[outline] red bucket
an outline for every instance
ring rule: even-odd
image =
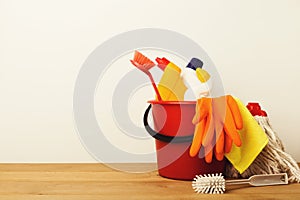
[[[189,151],[194,131],[194,125],[192,124],[192,120],[195,113],[195,101],[148,101],[151,103],[145,112],[144,119],[144,125],[149,134],[156,139],[157,163],[158,167],[158,171],[161,176],[173,179],[187,180],[191,180],[196,176],[194,175],[217,173],[224,172],[225,168],[225,158],[223,161],[219,161],[214,158],[210,164],[207,164],[203,158],[195,157],[190,157]],[[149,125],[147,119],[152,106],[152,111],[154,126],[154,131]]]

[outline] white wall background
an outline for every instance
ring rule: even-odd
[[[285,144],[287,151],[300,162],[299,140],[300,86],[299,81],[300,69],[300,0],[255,0],[241,1],[237,0],[187,1],[159,1],[117,0],[97,1],[87,0],[83,1],[59,0],[44,1],[34,0],[0,0],[0,139],[0,162],[96,162],[82,146],[76,133],[73,120],[72,99],[75,80],[82,64],[90,53],[101,43],[115,35],[129,30],[146,27],[165,28],[179,32],[191,38],[204,48],[216,65],[221,75],[227,92],[236,95],[245,102],[252,100],[259,101],[270,116],[272,124]]]

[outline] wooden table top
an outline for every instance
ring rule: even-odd
[[[225,194],[214,195],[208,194],[198,194],[194,192],[191,186],[191,181],[182,181],[167,179],[159,176],[157,171],[142,173],[129,173],[117,171],[110,168],[103,164],[0,164],[0,199],[11,200],[15,199],[30,200],[35,200],[39,199],[48,200],[54,200],[58,199],[69,200],[76,200],[81,199],[85,200],[114,199],[171,199],[222,199],[226,200],[243,199],[300,199],[300,184],[294,184],[275,186],[258,187],[242,186],[227,187]],[[139,168],[140,164],[132,164],[129,166]]]

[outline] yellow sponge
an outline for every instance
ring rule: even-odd
[[[267,144],[268,142],[268,138],[266,134],[262,128],[261,128],[257,122],[243,103],[239,99],[235,98],[239,108],[243,121],[243,129],[239,131],[240,137],[242,141],[241,147],[238,147],[233,144],[232,149],[230,153],[225,154],[226,157],[239,172],[239,173],[243,173],[251,164]]]

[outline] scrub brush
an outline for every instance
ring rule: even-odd
[[[223,194],[225,191],[225,185],[250,184],[248,185],[255,186],[260,186],[275,185],[288,184],[288,177],[286,173],[274,174],[254,175],[247,179],[225,180],[221,173],[219,174],[197,175],[192,183],[192,186],[194,190],[198,193],[220,194]]]
[[[156,94],[159,101],[162,101],[162,99],[160,95],[154,80],[152,75],[149,70],[156,65],[155,64],[155,63],[138,51],[135,51],[133,60],[130,60],[132,64],[142,71],[146,74],[147,74],[151,81],[151,82]]]

